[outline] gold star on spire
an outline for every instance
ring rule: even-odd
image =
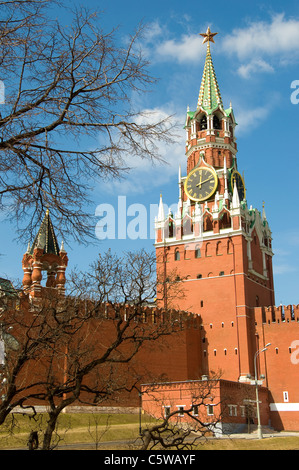
[[[214,39],[213,37],[217,34],[219,33],[211,33],[210,28],[211,27],[208,27],[206,33],[200,33],[200,35],[204,37],[203,44],[206,42],[213,42],[214,44]]]

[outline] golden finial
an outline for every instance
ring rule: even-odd
[[[203,44],[206,42],[213,42],[214,44],[214,36],[219,33],[211,33],[210,28],[211,27],[208,27],[206,33],[200,33],[200,35],[204,37]]]

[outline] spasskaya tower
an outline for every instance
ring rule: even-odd
[[[257,346],[255,331],[254,307],[275,305],[272,266],[272,236],[263,206],[262,211],[248,206],[244,178],[237,162],[236,122],[232,106],[224,108],[211,54],[210,43],[214,43],[214,34],[209,29],[202,35],[207,46],[206,56],[196,109],[192,111],[188,109],[185,122],[186,140],[186,172],[185,177],[179,167],[178,176],[179,195],[176,213],[165,213],[161,195],[158,215],[155,221],[157,269],[158,281],[163,287],[163,306],[178,308],[199,314],[202,319],[202,362],[205,373],[221,369],[224,374],[222,378],[233,380],[245,380],[246,376],[253,373],[252,359]],[[168,295],[167,285],[174,273],[184,295],[174,299]]]

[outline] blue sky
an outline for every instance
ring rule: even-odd
[[[127,225],[134,223],[133,210],[139,207],[131,204],[142,204],[147,212],[147,223],[146,238],[133,240],[128,237],[97,241],[95,245],[79,246],[70,241],[67,247],[69,258],[69,271],[76,269],[84,271],[96,257],[99,251],[106,251],[110,246],[113,251],[134,250],[143,247],[152,250],[154,240],[150,238],[150,206],[158,203],[161,191],[165,203],[169,205],[176,203],[178,196],[177,176],[179,163],[184,176],[186,169],[184,149],[185,138],[183,127],[187,105],[193,111],[196,107],[206,50],[198,33],[204,33],[209,25],[213,32],[218,32],[211,50],[220,89],[225,108],[232,104],[237,121],[238,167],[245,177],[248,204],[261,210],[264,200],[267,217],[273,234],[274,266],[276,304],[298,304],[299,258],[298,186],[299,158],[298,142],[299,132],[299,18],[299,5],[297,1],[243,2],[233,0],[208,2],[204,1],[188,2],[164,0],[147,2],[108,0],[85,0],[84,5],[104,11],[100,20],[105,31],[119,25],[118,35],[120,43],[126,40],[127,34],[132,33],[141,21],[149,26],[142,42],[144,52],[151,62],[150,72],[160,80],[149,95],[134,97],[136,105],[140,110],[154,110],[161,115],[174,114],[182,124],[182,133],[178,143],[160,148],[168,165],[151,166],[148,162],[129,161],[135,167],[123,182],[99,183],[94,192],[94,212],[102,204],[109,204],[114,208],[116,216],[124,217],[124,212],[119,212],[117,204],[125,201],[128,212],[126,217]],[[15,243],[13,227],[1,221],[1,240],[0,275],[13,279],[22,278],[21,258],[27,247]]]

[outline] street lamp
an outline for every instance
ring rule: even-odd
[[[267,350],[267,349],[271,344],[272,343],[267,343],[265,347],[260,350],[257,351],[254,356],[254,365],[255,377],[256,397],[257,414],[258,426],[258,438],[261,439],[263,438],[262,431],[262,429],[260,419],[260,410],[259,403],[258,388],[257,369],[256,364],[257,356],[261,353]]]

